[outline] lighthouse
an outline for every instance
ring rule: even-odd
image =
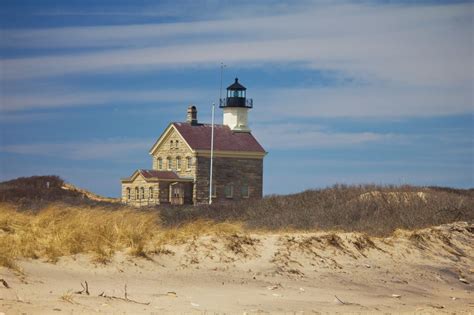
[[[228,87],[227,88],[227,93],[226,98],[220,100],[220,108],[223,108],[223,124],[229,127],[232,131],[237,132],[250,132],[248,125],[248,110],[253,107],[253,99],[246,99],[246,88],[238,82],[238,78],[235,78],[235,82]]]

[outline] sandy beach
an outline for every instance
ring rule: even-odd
[[[163,247],[160,253],[144,258],[134,258],[123,252],[117,253],[107,265],[92,263],[88,254],[63,257],[55,264],[37,260],[23,260],[19,264],[24,272],[20,273],[4,268],[0,269],[0,278],[4,279],[9,287],[0,286],[0,312],[7,314],[86,314],[95,313],[118,314],[253,314],[272,313],[307,314],[344,313],[360,314],[375,313],[395,314],[404,313],[434,314],[443,313],[471,314],[474,310],[473,282],[474,276],[473,226],[463,222],[422,230],[416,232],[398,231],[390,238],[368,238],[360,233],[292,233],[236,235],[230,237],[204,236],[191,239],[183,244]],[[89,294],[85,292],[85,280]]]

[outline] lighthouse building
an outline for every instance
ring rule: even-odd
[[[220,107],[223,111],[223,124],[214,124],[212,190],[210,194],[210,177],[212,124],[199,123],[197,108],[189,105],[185,122],[171,122],[150,149],[149,153],[152,158],[152,169],[138,169],[130,177],[121,179],[122,189],[122,202],[137,206],[143,206],[163,204],[207,204],[211,198],[212,202],[227,202],[244,199],[258,199],[262,197],[263,181],[263,160],[266,152],[252,134],[248,124],[248,112],[253,106],[252,100],[246,98],[246,88],[238,82],[237,77],[234,83],[228,87],[226,97],[220,100]]]

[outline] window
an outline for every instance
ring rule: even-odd
[[[158,169],[161,170],[163,169],[163,162],[161,157],[159,158],[158,159]]]
[[[139,197],[139,189],[137,186],[135,189],[135,199],[137,200],[141,199]]]
[[[169,156],[167,159],[167,169],[170,170],[172,169],[172,160]]]
[[[225,197],[228,198],[233,198],[233,184],[227,184],[225,187]]]
[[[173,149],[173,140],[171,140],[170,143],[170,149]]]
[[[153,187],[149,187],[149,199],[153,199]]]
[[[131,189],[128,187],[126,190],[127,195],[127,199],[130,200],[131,198]]]
[[[177,170],[181,170],[181,159],[182,158],[178,157],[176,159],[176,166]]]
[[[213,184],[212,187],[212,197],[215,198],[217,197],[217,189],[216,184]]]
[[[141,187],[141,199],[145,199],[145,191],[144,187]]]
[[[177,139],[175,142],[175,148],[178,149],[178,145],[179,141]]]
[[[242,198],[249,198],[249,186],[247,184],[243,184],[241,188],[241,194]]]
[[[187,162],[187,170],[191,170],[192,164],[192,157],[188,157],[186,158]]]

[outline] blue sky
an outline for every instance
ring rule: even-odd
[[[231,84],[236,75],[247,88],[247,96],[254,99],[254,107],[248,115],[252,131],[269,153],[265,160],[264,194],[288,193],[340,183],[410,184],[473,187],[474,126],[473,3],[458,1],[186,1],[4,1],[0,5],[0,179],[56,173],[75,185],[109,196],[119,196],[120,178],[130,175],[135,169],[152,167],[148,150],[170,121],[184,121],[188,104],[197,105],[199,121],[209,122],[211,105],[219,96],[220,62],[227,64],[223,74],[224,87]],[[218,121],[222,121],[222,112],[217,110]]]

